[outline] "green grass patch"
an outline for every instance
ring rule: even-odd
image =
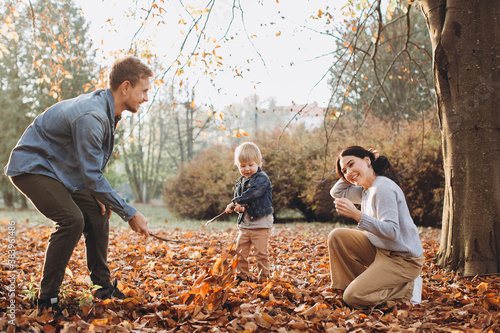
[[[52,222],[34,209],[23,209],[25,210],[18,209],[12,210],[4,209],[0,209],[0,220],[5,220],[9,221],[13,220],[19,223],[30,223],[30,222],[42,224],[49,226],[52,225]]]
[[[153,232],[164,229],[179,229],[194,230],[204,228],[211,230],[225,230],[236,229],[236,222],[237,218],[236,214],[232,214],[226,220],[220,219],[214,221],[209,226],[205,226],[206,221],[197,220],[182,218],[171,212],[163,205],[158,203],[152,204],[148,204],[134,203],[133,206],[147,218],[149,229]],[[52,222],[33,208],[22,210],[19,209],[11,210],[4,209],[0,210],[0,220],[14,220],[20,223],[36,223],[51,226]],[[293,226],[300,228],[302,224],[321,226],[321,229],[332,229],[337,224],[331,223],[309,223],[296,222],[292,223],[278,223],[274,226]],[[117,214],[113,213],[110,222],[111,227],[118,228],[129,228],[128,223],[124,222]]]
[[[171,229],[187,229],[192,230],[205,227],[206,221],[187,219],[180,217],[171,212],[164,206],[160,204],[146,204],[136,203],[132,205],[148,219],[148,225],[151,230],[156,230],[164,228]],[[3,209],[0,210],[0,220],[13,220],[22,223],[32,223],[43,224],[48,226],[52,226],[52,221],[46,218],[35,209],[31,207],[28,209],[13,209],[15,210]],[[235,227],[236,223],[236,214],[234,217],[228,221],[216,220],[205,228],[209,229],[222,230],[228,228]],[[128,223],[123,221],[117,214],[113,213],[110,222],[110,226],[118,228],[129,228]]]

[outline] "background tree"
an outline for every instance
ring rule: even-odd
[[[6,5],[0,9],[1,16],[0,17],[6,29],[2,29],[0,44],[1,48],[0,57],[0,85],[1,89],[0,98],[0,116],[2,120],[0,122],[0,159],[3,167],[6,163],[11,151],[18,139],[19,133],[23,133],[22,132],[32,119],[28,115],[29,108],[24,100],[24,96],[23,87],[25,86],[26,72],[30,67],[22,65],[29,63],[29,54],[26,49],[21,46],[27,42],[21,32],[29,27],[29,23],[26,18],[21,16],[12,3],[6,3]],[[2,192],[4,203],[7,207],[14,207],[14,191],[8,178],[3,175],[0,179],[0,189]]]
[[[28,4],[17,1],[8,1],[0,10],[0,17],[5,27],[0,37],[0,118],[0,163],[3,167],[7,163],[10,152],[25,129],[35,116],[59,100],[74,97],[90,88],[96,65],[87,32],[88,27],[82,14],[72,1],[48,1],[38,0]],[[14,191],[7,177],[1,176],[0,186],[6,206],[13,206]],[[25,204],[24,197],[20,196],[23,207]]]
[[[442,135],[445,177],[446,181],[442,234],[438,258],[438,263],[451,269],[462,271],[466,275],[496,273],[500,272],[500,148],[500,115],[498,109],[500,102],[500,45],[498,35],[500,27],[500,2],[469,1],[461,0],[440,0],[436,1],[420,0],[430,33],[432,46],[434,80],[437,99],[437,107]]]
[[[88,26],[80,9],[76,7],[72,0],[54,1],[40,0],[32,3],[30,7],[26,9],[32,23],[30,27],[31,31],[34,35],[34,49],[29,50],[33,53],[33,67],[35,72],[33,77],[34,109],[39,113],[56,102],[74,97],[86,91],[91,91],[92,83],[96,83],[96,72],[95,53],[92,49],[92,43],[88,36]]]
[[[116,135],[117,160],[114,161],[112,168],[118,169],[118,174],[122,173],[126,174],[125,181],[122,176],[115,186],[123,182],[129,184],[136,201],[146,203],[160,194],[162,184],[168,173],[170,160],[167,153],[167,146],[172,134],[172,126],[169,115],[172,106],[171,97],[160,92],[160,94],[150,106],[137,117],[128,115],[120,122]],[[169,89],[163,89],[163,93]]]
[[[350,114],[359,120],[359,126],[363,125],[367,111],[386,121],[395,128],[402,122],[420,119],[423,112],[433,107],[432,94],[431,46],[424,18],[418,10],[413,7],[394,8],[390,19],[381,23],[379,15],[371,15],[377,12],[375,8],[365,7],[366,19],[353,21],[338,27],[331,36],[342,36],[336,41],[338,51],[334,55],[334,65],[330,70],[331,77],[329,81],[332,87],[331,101],[335,108],[345,114]]]
[[[120,140],[117,145],[117,153],[116,157],[120,159],[114,162],[112,167],[119,168],[118,174],[124,172],[126,176],[126,182],[130,185],[135,201],[146,203],[157,196],[161,187],[161,183],[165,176],[165,153],[164,149],[168,135],[164,110],[160,107],[151,107],[147,115],[140,118],[139,123],[132,117],[128,117],[122,120],[120,124],[120,130],[117,131],[117,136]]]
[[[178,103],[173,103],[173,107],[171,116],[175,121],[175,131],[177,139],[175,141],[177,145],[177,155],[181,159],[175,162],[177,165],[181,165],[190,160],[195,156],[196,150],[200,148],[195,146],[196,142],[200,143],[203,136],[206,138],[206,128],[210,125],[212,118],[212,114],[209,109],[207,115],[201,116],[201,112],[200,108],[196,106],[195,99],[195,89],[185,89],[185,99]]]
[[[166,178],[181,169],[183,165],[197,155],[207,144],[207,136],[214,136],[217,130],[211,125],[215,123],[216,114],[209,109],[196,106],[194,90],[186,88],[173,89],[174,85],[166,84],[151,93],[151,96],[155,96],[152,104],[137,117],[125,117],[120,124],[116,142],[118,154],[113,168],[124,169],[127,181],[131,188],[135,201],[147,203],[161,195],[162,186]],[[114,186],[120,186],[117,182]]]
[[[24,69],[19,66],[20,63],[26,62],[27,53],[18,46],[23,43],[23,36],[17,33],[16,28],[22,26],[23,23],[26,28],[27,22],[20,15],[11,3],[6,3],[5,7],[1,8],[1,21],[4,22],[0,42],[1,47],[0,58],[0,83],[1,87],[0,100],[0,116],[2,120],[0,123],[0,158],[2,162],[6,162],[9,156],[10,151],[15,144],[17,139],[18,133],[21,133],[30,121],[22,111],[27,109],[23,100],[23,93],[22,89],[24,82],[24,75],[20,72]],[[7,177],[2,176],[0,180],[0,188],[2,192],[4,203],[7,207],[14,207],[14,192],[10,183]]]

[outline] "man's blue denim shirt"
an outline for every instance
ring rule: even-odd
[[[48,176],[61,182],[71,192],[87,190],[102,203],[120,216],[123,220],[128,221],[135,215],[136,209],[125,202],[110,185],[103,175],[105,167],[109,160],[113,151],[114,143],[115,117],[114,113],[115,107],[113,97],[109,89],[100,89],[92,93],[81,95],[75,98],[57,103],[38,116],[29,126],[11,153],[9,161],[5,168],[5,174],[9,176],[15,176],[28,173]]]

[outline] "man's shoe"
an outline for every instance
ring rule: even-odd
[[[51,297],[53,298],[45,299],[35,299],[35,305],[38,307],[39,311],[43,311],[46,309],[53,312],[54,314],[54,318],[58,321],[70,321],[69,319],[65,317],[59,306],[59,298],[57,297]]]
[[[101,288],[95,291],[94,296],[102,300],[106,300],[112,298],[112,297],[120,299],[124,299],[127,298],[117,287],[117,279],[115,279],[114,283],[110,286],[105,288]]]
[[[51,310],[55,312],[59,312],[60,310],[59,304],[59,299],[58,296],[47,299],[38,299],[40,298],[35,299],[35,305],[40,309],[38,310],[42,311],[45,309]]]

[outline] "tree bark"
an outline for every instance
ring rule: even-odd
[[[2,194],[5,207],[12,209],[14,208],[14,196],[12,192],[13,191],[9,191],[6,190],[2,191]]]
[[[433,50],[433,65],[438,117],[440,121],[443,149],[445,180],[445,198],[443,214],[441,243],[437,256],[438,264],[452,270],[460,271],[466,276],[499,272],[500,264],[500,102],[500,1],[462,0],[420,0],[430,33]]]
[[[23,195],[20,196],[21,209],[26,210],[24,209],[28,209],[28,205],[26,197]]]

